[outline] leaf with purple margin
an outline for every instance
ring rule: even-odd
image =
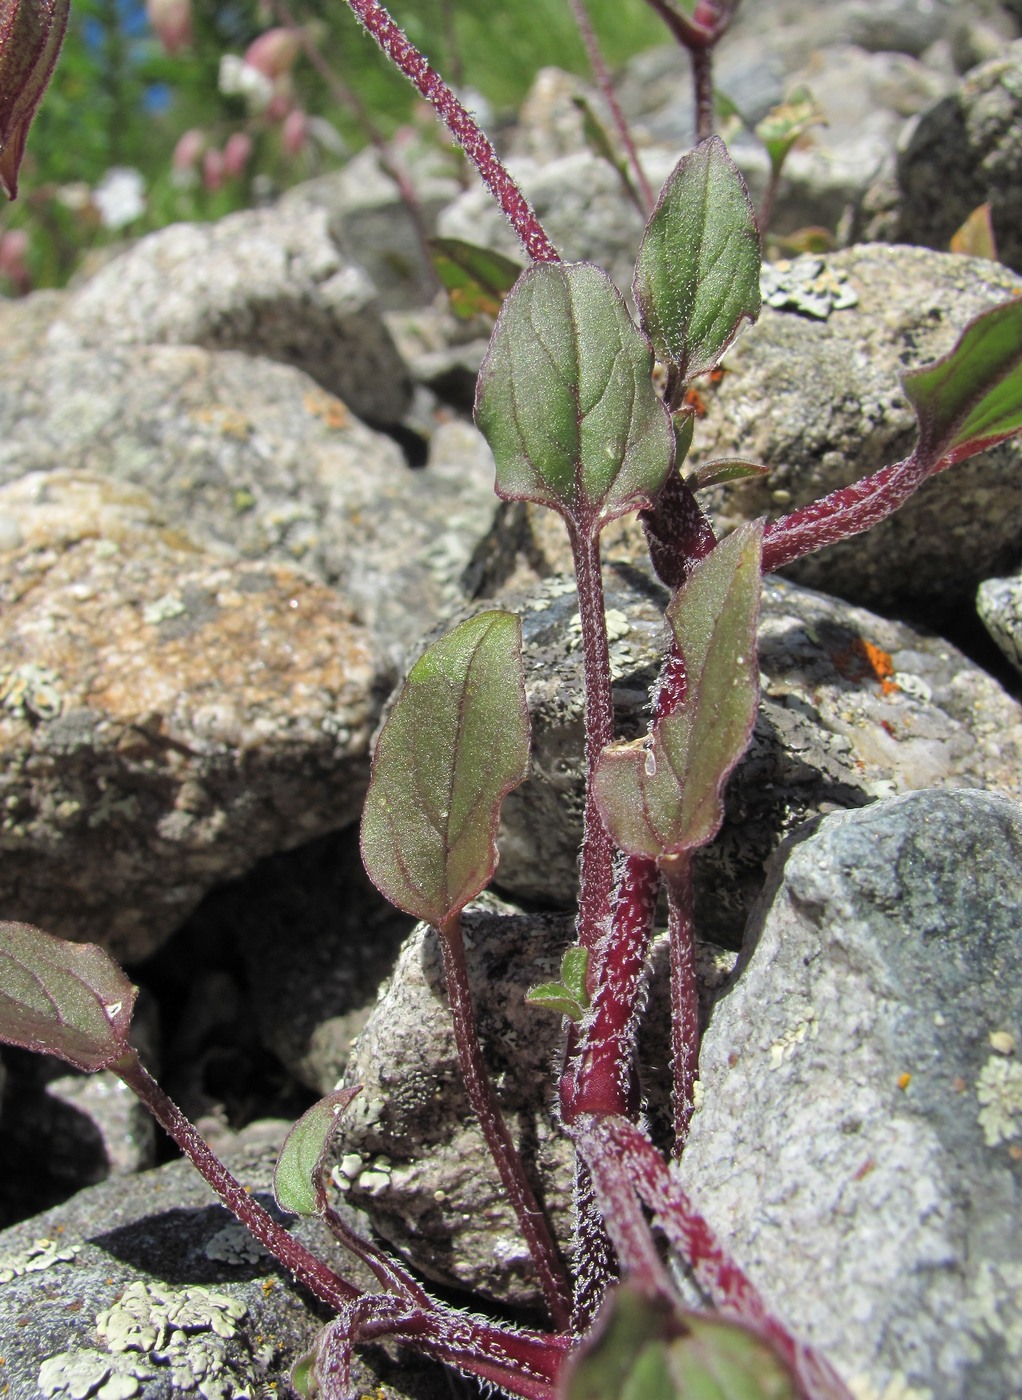
[[[933,474],[1022,431],[1022,297],[983,313],[969,323],[950,352],[933,363],[903,375],[903,387],[918,417],[920,437],[915,456]]]
[[[137,990],[108,954],[96,945],[64,941],[24,923],[0,922],[0,1040],[25,1049],[55,1055],[77,1068],[88,1071],[103,1070],[130,1052],[128,1034]]]
[[[356,1087],[333,1091],[309,1108],[290,1129],[280,1150],[274,1172],[273,1190],[278,1206],[300,1217],[321,1214],[327,1203],[323,1177],[328,1151],[343,1112],[360,1090]]]
[[[735,338],[744,321],[755,321],[760,309],[760,242],[753,207],[743,179],[719,137],[709,138],[680,160],[665,184],[645,230],[637,261],[633,289],[641,324],[659,361],[675,367],[683,384],[714,367]]]
[[[748,744],[758,701],[758,669],[756,644],[763,521],[741,526],[696,563],[667,611],[686,670],[686,698],[678,710],[655,724],[647,741],[607,747],[600,759],[595,776],[595,792],[600,811],[616,843],[626,852],[655,858],[697,848],[713,838],[723,819],[722,787]]]
[[[439,928],[485,887],[497,865],[495,838],[501,801],[528,773],[529,725],[525,694],[520,620],[508,611],[488,611],[469,619],[426,649],[412,669],[379,736],[362,821],[361,841],[364,866],[379,890],[399,908]]]
[[[475,417],[495,456],[498,494],[504,499],[530,499],[555,509],[581,529],[597,528],[627,511],[651,505],[672,467],[673,439],[668,415],[651,382],[652,358],[621,297],[603,270],[589,264],[541,263],[527,269],[505,301],[479,375]]]

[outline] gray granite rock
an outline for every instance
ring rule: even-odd
[[[11,1400],[41,1400],[45,1397],[117,1396],[124,1400],[171,1400],[183,1394],[215,1400],[286,1394],[289,1368],[307,1351],[327,1317],[218,1202],[188,1162],[177,1161],[157,1170],[92,1186],[55,1209],[0,1233],[0,1334],[3,1338],[3,1383]],[[374,1348],[358,1353],[353,1378],[361,1391],[383,1400],[447,1400],[450,1384],[439,1369],[403,1353]],[[275,1155],[287,1123],[255,1124],[235,1141],[227,1156],[228,1165],[263,1205],[276,1212],[269,1192]],[[294,1228],[302,1242],[363,1288],[371,1282],[318,1223],[303,1222]],[[169,1312],[188,1307],[189,1327],[159,1331]],[[131,1317],[142,1323],[125,1347]]]
[[[860,806],[896,792],[935,786],[985,786],[1022,799],[1022,708],[990,677],[944,640],[771,576],[765,583],[759,633],[762,704],[750,748],[728,784],[725,827],[696,861],[699,923],[704,936],[729,946],[739,940],[749,906],[760,888],[764,863],[783,835],[812,816],[839,808]],[[581,835],[582,789],[581,651],[571,580],[557,578],[529,597],[506,596],[504,602],[522,611],[526,681],[533,729],[532,776],[503,803],[496,884],[514,897],[571,906],[577,894],[577,853]],[[618,729],[626,739],[644,731],[648,722],[647,697],[662,655],[664,592],[633,571],[611,569],[606,584]]]
[[[187,529],[196,541],[231,556],[300,564],[337,589],[370,628],[378,655],[399,666],[403,652],[463,600],[460,576],[495,515],[492,460],[472,430],[455,421],[434,423],[425,466],[412,469],[392,439],[365,426],[338,400],[296,369],[260,357],[177,346],[111,347],[11,357],[0,379],[0,482],[57,468],[94,473],[141,485],[155,497],[170,521]]]
[[[17,536],[1,554],[0,779],[0,903],[6,917],[40,925],[54,934],[99,942],[124,961],[138,961],[160,944],[212,885],[251,866],[257,858],[351,821],[358,813],[366,778],[369,735],[378,713],[378,670],[366,634],[334,593],[282,564],[241,564],[213,556],[164,526],[145,492],[94,477],[52,472],[31,474],[0,489],[0,513]]]
[[[908,455],[915,441],[915,418],[899,387],[898,372],[920,366],[949,351],[970,318],[1022,292],[1022,279],[987,261],[916,249],[868,244],[833,254],[824,261],[823,273],[857,300],[820,318],[769,306],[724,359],[727,371],[717,389],[705,392],[706,415],[697,426],[692,460],[737,454],[767,464],[770,475],[716,490],[707,498],[722,526],[766,514],[776,516]],[[929,480],[894,517],[862,535],[803,559],[786,571],[798,581],[868,606],[889,610],[909,604],[937,619],[941,610],[972,601],[978,583],[1022,557],[1022,447],[1017,440],[1003,444]],[[792,283],[808,264],[800,258],[786,272]]]
[[[777,859],[749,935],[742,972],[715,1009],[700,1055],[702,1099],[681,1164],[681,1180],[774,1308],[836,1364],[858,1394],[927,1396],[940,1400],[1003,1400],[1016,1394],[1022,1355],[1022,1069],[1015,1056],[1022,1043],[1022,883],[1022,807],[997,795],[970,791],[912,793],[861,811],[835,814],[795,839]]]
[[[1003,53],[973,70],[962,81],[959,89],[939,102],[905,129],[897,150],[865,196],[858,226],[860,237],[943,248],[968,215],[981,204],[989,202],[1000,261],[1022,272],[1022,50],[1022,40],[1005,46]]]
[[[1014,576],[1006,578],[990,579],[981,584],[977,594],[977,611],[988,631],[1016,670],[1022,672],[1022,577]]]
[[[162,344],[199,345],[212,349],[235,349],[276,359],[303,369],[329,393],[339,395],[358,416],[384,425],[399,422],[408,404],[408,378],[380,316],[374,286],[360,266],[344,257],[328,234],[325,210],[283,207],[234,213],[212,224],[176,224],[149,235],[106,265],[68,298],[48,337],[54,349]]]

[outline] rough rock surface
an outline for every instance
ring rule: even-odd
[[[762,702],[750,748],[728,784],[726,822],[718,838],[696,858],[699,927],[706,937],[730,946],[740,938],[749,906],[760,888],[764,863],[783,835],[808,818],[837,808],[856,807],[896,792],[934,786],[985,786],[1022,799],[1022,708],[990,677],[944,640],[771,576],[765,583],[759,633]],[[558,578],[530,596],[503,600],[522,611],[526,682],[533,728],[532,776],[504,801],[499,842],[501,857],[495,883],[514,897],[569,906],[577,897],[577,853],[581,835],[582,783],[581,651],[571,580]],[[606,589],[618,726],[626,739],[646,730],[648,688],[657,674],[664,645],[663,609],[667,595],[635,572],[611,571]]]
[[[90,1187],[62,1206],[0,1233],[0,1334],[3,1338],[2,1384],[11,1400],[115,1395],[121,1400],[171,1400],[184,1394],[222,1400],[287,1393],[287,1375],[328,1319],[217,1202],[189,1163],[178,1161],[160,1169]],[[448,1400],[450,1385],[440,1369],[401,1353],[372,1347],[357,1354],[353,1379],[361,1392],[385,1400]],[[269,1190],[275,1156],[287,1124],[253,1124],[227,1155],[228,1165],[264,1206],[275,1211]],[[294,1229],[301,1240],[354,1282],[370,1282],[318,1223],[303,1222]],[[158,1327],[187,1307],[188,1328]],[[141,1325],[129,1336],[132,1315]]]
[[[260,562],[272,559],[301,564],[337,589],[368,625],[380,655],[399,666],[404,650],[464,599],[459,578],[495,517],[492,462],[473,430],[455,421],[434,423],[427,464],[412,469],[392,439],[361,424],[341,401],[289,366],[241,353],[174,346],[115,347],[11,356],[0,381],[0,481],[57,468],[98,473],[140,485],[153,494],[170,520],[183,523],[197,542]]]
[[[1022,1355],[1022,1069],[1015,1056],[1022,1043],[1022,893],[1017,875],[1022,851],[1022,807],[992,793],[931,791],[906,795],[862,811],[835,814],[793,842],[778,860],[749,934],[744,970],[715,1009],[700,1058],[703,1099],[680,1167],[683,1184],[777,1311],[871,1395],[921,1395],[936,1400],[1002,1400],[1016,1393]]]
[[[497,1299],[535,1307],[542,1301],[530,1260],[466,1096],[443,986],[440,951],[435,931],[420,925],[408,940],[353,1051],[344,1082],[364,1086],[346,1114],[333,1176],[356,1206],[368,1214],[376,1229],[429,1277]],[[473,1002],[485,1055],[505,1115],[564,1249],[570,1243],[573,1214],[573,1152],[551,1115],[564,1040],[559,1017],[524,1003],[529,988],[557,976],[564,949],[574,940],[573,920],[564,916],[513,913],[489,900],[465,912],[466,956]],[[668,946],[661,938],[651,954],[651,1003],[638,1047],[647,1106],[657,1125],[669,1122]],[[733,965],[733,956],[703,944],[696,954],[703,1014]]]
[[[105,480],[56,472],[25,477],[0,489],[0,514],[16,534],[0,557],[3,657],[0,673],[0,748],[3,752],[0,899],[6,917],[38,924],[54,934],[100,942],[122,960],[137,961],[159,945],[213,884],[251,866],[257,858],[354,819],[366,783],[368,738],[377,713],[376,670],[364,633],[335,594],[285,566],[236,564],[213,557],[161,525],[146,494]]]
[[[988,579],[980,586],[977,596],[977,608],[979,615],[987,629],[1016,670],[1022,672],[1022,575],[1013,577]]]
[[[48,338],[54,348],[160,344],[199,345],[212,349],[237,349],[274,358],[302,369],[362,418],[383,424],[399,422],[408,404],[409,378],[379,315],[374,286],[359,265],[345,259],[328,234],[325,211],[281,208],[238,212],[211,224],[176,224],[151,234],[110,262],[69,297]]]
[[[906,129],[896,151],[865,195],[858,225],[863,237],[942,248],[976,207],[989,202],[999,258],[1010,267],[1022,272],[1022,40],[967,74],[957,91],[943,98]]]

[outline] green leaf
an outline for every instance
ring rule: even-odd
[[[458,317],[465,319],[481,314],[496,318],[503,301],[522,271],[521,265],[499,253],[456,239],[435,238],[428,240],[435,270],[448,295],[451,308]]]
[[[326,1203],[324,1176],[327,1153],[343,1112],[358,1092],[358,1087],[335,1091],[321,1099],[304,1113],[289,1131],[279,1153],[274,1173],[273,1189],[277,1203],[282,1209],[299,1216],[310,1216],[322,1213]]]
[[[81,1070],[94,1071],[106,1068],[130,1052],[128,1033],[137,991],[109,955],[97,945],[63,941],[25,923],[0,922],[0,1040],[24,1049],[55,1055]]]
[[[634,293],[642,324],[658,360],[676,367],[683,384],[714,367],[738,333],[743,321],[755,321],[760,309],[760,242],[753,207],[743,179],[719,137],[710,137],[682,158],[665,184],[645,230],[636,265]]]
[[[289,1383],[292,1389],[302,1400],[313,1400],[318,1391],[318,1385],[315,1374],[315,1368],[317,1356],[315,1351],[311,1351],[298,1359],[291,1368],[289,1379]]]
[[[747,746],[758,702],[758,671],[756,641],[763,521],[742,525],[697,563],[672,601],[667,614],[686,668],[686,697],[680,709],[655,724],[647,742],[612,745],[601,755],[595,776],[595,794],[601,813],[617,845],[626,852],[656,857],[679,853],[706,844],[716,833],[724,816],[722,794],[725,782]]]
[[[464,622],[427,649],[413,667],[379,737],[362,820],[361,841],[364,867],[379,890],[401,909],[439,928],[485,887],[497,865],[495,836],[503,796],[523,781],[528,771],[529,737],[519,618],[510,612],[488,611]]]
[[[647,346],[629,316],[622,298],[603,271],[589,264],[536,263],[522,276],[505,302],[479,375],[475,417],[497,460],[497,493],[505,499],[528,499],[554,508],[581,529],[593,529],[622,514],[651,504],[671,469],[673,450],[670,420],[651,383],[652,360]]]
[[[933,363],[902,376],[903,387],[918,417],[920,438],[916,453],[932,474],[1008,438],[1022,430],[1022,296],[978,316],[969,323],[951,352]]]
[[[566,1364],[558,1390],[558,1400],[798,1400],[799,1391],[790,1371],[769,1343],[734,1321],[675,1308],[666,1300],[648,1297],[627,1283],[613,1289],[599,1315],[593,1333]]]
[[[693,491],[752,477],[761,477],[769,474],[769,467],[739,458],[722,458],[705,461],[686,476],[687,483]]]
[[[577,946],[567,949],[562,959],[560,982],[542,984],[530,989],[525,996],[526,1003],[555,1012],[576,1022],[580,1021],[589,1009],[590,1001],[586,985],[586,980],[589,954],[587,949]]]

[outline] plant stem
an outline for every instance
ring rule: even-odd
[[[451,1010],[459,1061],[468,1097],[532,1255],[547,1305],[556,1328],[566,1330],[570,1321],[570,1288],[554,1238],[526,1177],[520,1157],[499,1108],[482,1055],[471,999],[459,913],[455,915],[439,930],[448,998]]]
[[[361,1296],[359,1290],[331,1270],[313,1255],[249,1195],[207,1144],[192,1124],[142,1065],[136,1053],[132,1051],[111,1067],[134,1092],[153,1116],[178,1145],[228,1209],[279,1261],[292,1275],[322,1301],[339,1312]]]
[[[712,73],[712,46],[694,47],[689,49],[694,89],[694,107],[697,144],[714,134],[714,119]]]
[[[578,931],[579,943],[594,955],[609,927],[613,889],[613,843],[596,804],[593,778],[602,750],[613,741],[614,723],[608,641],[604,606],[598,530],[595,525],[566,521],[574,563],[583,647],[586,787],[583,842],[581,851]],[[596,989],[596,956],[592,956],[587,974],[587,989],[591,997]]]
[[[673,1111],[675,1135],[674,1158],[680,1157],[687,1136],[694,1105],[694,1087],[698,1074],[699,1030],[698,992],[695,969],[694,912],[694,889],[691,857],[688,853],[661,858],[660,867],[667,886],[671,976],[673,1100]]]
[[[573,14],[588,55],[591,67],[608,106],[617,132],[636,177],[647,215],[655,205],[655,197],[641,163],[629,128],[622,111],[594,29],[583,0],[570,0]]]
[[[504,212],[529,258],[535,261],[560,261],[559,255],[547,236],[531,206],[496,154],[492,145],[446,83],[411,43],[378,0],[347,0],[354,13],[383,51],[437,111],[459,145],[476,167],[483,181]]]

